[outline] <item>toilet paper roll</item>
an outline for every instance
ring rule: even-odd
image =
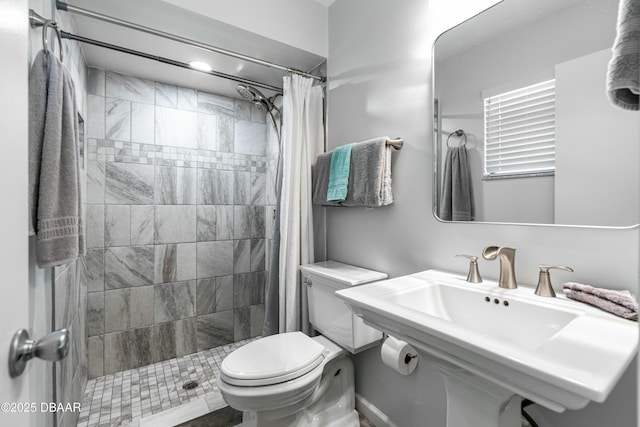
[[[418,362],[417,353],[413,347],[407,343],[390,336],[388,336],[381,348],[381,358],[384,364],[403,375],[410,375],[416,367]]]

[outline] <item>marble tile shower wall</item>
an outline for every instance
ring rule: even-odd
[[[86,337],[87,275],[85,258],[80,258],[72,263],[54,268],[53,277],[55,319],[53,329],[67,328],[70,332],[71,340],[70,350],[67,357],[55,365],[56,385],[56,399],[58,403],[66,404],[76,402],[81,402],[87,382],[88,369]],[[70,72],[76,91],[76,103],[80,115],[87,121],[86,94],[87,68],[79,42],[66,40],[63,44],[64,62],[66,69]],[[63,427],[76,425],[79,413],[70,412],[59,412],[54,415],[57,419],[57,425]],[[64,30],[75,32],[75,27],[68,14],[56,12],[55,19]],[[36,39],[32,41],[32,48],[34,52],[42,46],[41,32],[39,28],[35,33]],[[86,199],[86,162],[82,169],[82,189]],[[82,151],[86,153],[85,146]]]
[[[260,335],[264,316],[266,176],[266,115],[248,102],[97,69],[89,69],[88,88],[88,176],[87,189],[88,353],[90,378],[125,370],[200,351]]]

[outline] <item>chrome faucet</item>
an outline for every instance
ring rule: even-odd
[[[467,276],[466,281],[472,283],[482,283],[482,278],[478,269],[477,256],[463,255],[465,254],[459,254],[455,257],[461,257],[469,259],[470,262],[468,275]]]
[[[500,264],[499,288],[512,289],[518,288],[515,276],[515,270],[514,266],[515,262],[515,249],[507,247],[490,246],[483,249],[483,258],[487,260],[494,260],[499,257]]]
[[[535,294],[540,296],[547,297],[556,297],[553,287],[551,283],[549,271],[551,269],[558,269],[570,272],[574,271],[572,268],[565,266],[539,265],[540,271],[538,284],[535,290]]]

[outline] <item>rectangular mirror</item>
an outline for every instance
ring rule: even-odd
[[[640,223],[640,112],[621,109],[610,104],[606,92],[607,69],[616,32],[618,0],[505,0],[440,35],[433,46],[434,140],[434,213],[439,219],[485,222],[629,227]],[[460,164],[468,164],[468,176],[460,171]],[[464,145],[464,151],[453,148]]]

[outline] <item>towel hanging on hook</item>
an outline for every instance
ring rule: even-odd
[[[465,146],[466,148],[467,142],[467,138],[466,133],[461,129],[459,129],[449,134],[447,139],[446,144],[448,148],[451,148],[450,143],[449,145],[450,138],[454,135],[458,137],[463,137],[464,141],[460,143],[460,146]]]
[[[63,63],[63,51],[61,35],[58,26],[56,22],[52,20],[45,20],[43,27],[42,37],[43,41],[43,48],[45,52],[49,52],[48,45],[47,34],[47,30],[50,26],[55,32],[58,41],[59,47],[59,58],[61,63]]]
[[[443,181],[442,185],[440,213],[439,217],[443,220],[464,221],[473,221],[475,218],[475,204],[471,172],[467,155],[467,134],[461,129],[450,133],[447,139],[447,152],[444,160]],[[465,139],[458,145],[453,147],[449,145],[449,140],[454,135]]]

